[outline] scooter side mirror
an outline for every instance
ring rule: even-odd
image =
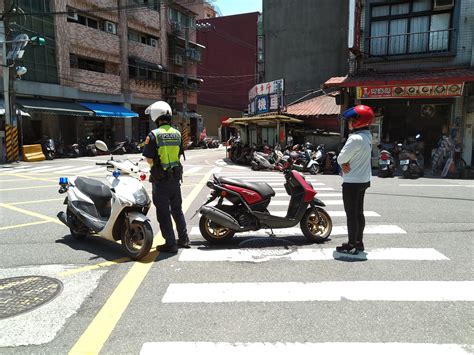
[[[95,147],[99,150],[104,152],[108,152],[108,147],[106,143],[100,140],[97,140],[95,143]]]

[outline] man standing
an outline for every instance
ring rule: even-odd
[[[344,243],[340,246],[336,247],[336,251],[343,253],[356,254],[360,251],[364,251],[363,236],[363,232],[365,227],[364,206],[365,191],[370,186],[371,174],[371,164],[372,138],[369,126],[371,125],[374,119],[374,113],[371,107],[363,105],[359,105],[345,111],[342,115],[342,118],[348,120],[348,127],[353,133],[348,138],[337,159],[342,169],[343,182],[342,187],[343,201],[347,219],[348,243]]]
[[[143,154],[146,158],[151,168],[152,195],[154,204],[156,208],[157,217],[162,235],[165,240],[165,244],[158,246],[157,250],[161,252],[177,253],[178,247],[189,248],[189,241],[186,224],[182,208],[182,201],[180,185],[182,178],[183,170],[180,160],[180,155],[183,154],[183,149],[180,131],[170,126],[172,110],[168,103],[161,101],[157,101],[148,107],[145,112],[157,124],[158,128],[150,132],[146,139]],[[171,219],[172,215],[177,228],[178,237],[178,241],[176,241]]]

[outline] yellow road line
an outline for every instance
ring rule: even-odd
[[[12,188],[0,189],[0,192],[5,191],[10,191],[23,190],[39,188],[54,187],[57,185],[39,185],[37,186],[24,187]]]
[[[65,199],[63,198],[56,198],[54,199],[46,199],[40,200],[24,201],[20,202],[8,203],[8,205],[16,205],[29,204],[40,203],[47,202],[58,201],[62,201]]]
[[[29,179],[24,178],[22,179],[12,179],[4,180],[0,179],[0,183],[7,182],[12,182],[25,181],[29,181]]]
[[[154,263],[158,252],[154,251],[141,261],[134,263],[130,270],[111,295],[105,304],[85,331],[69,352],[70,355],[81,354],[99,354],[99,353],[134,296],[138,288],[141,284]],[[185,213],[191,204],[195,199],[211,175],[211,173],[207,173],[186,198],[183,202],[183,212]]]
[[[6,173],[2,175],[5,176],[13,176],[20,177],[25,179],[41,181],[53,182],[57,182],[57,180],[48,179],[37,177],[30,176],[25,174],[13,173]]]
[[[4,227],[0,227],[0,231],[5,230],[19,228],[24,227],[41,224],[48,223],[50,223],[50,221],[42,220],[44,221],[40,221],[27,223],[15,225],[6,226]]]
[[[64,224],[57,219],[41,214],[23,209],[13,206],[8,204],[0,203],[0,207],[2,207],[21,213],[38,218],[43,219],[41,220],[52,222],[62,225]]]

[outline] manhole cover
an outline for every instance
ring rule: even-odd
[[[62,290],[62,282],[53,278],[42,276],[23,276],[4,279],[0,279],[0,319],[6,318],[30,311],[54,299]]]

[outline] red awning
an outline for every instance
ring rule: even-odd
[[[293,116],[313,116],[336,115],[340,115],[340,106],[336,104],[335,98],[334,96],[338,93],[332,93],[328,95],[319,96],[296,104],[291,105],[287,107],[286,114]]]
[[[376,73],[376,72],[360,74],[354,76],[336,77],[332,77],[323,84],[323,87],[355,87],[365,85],[394,85],[398,84],[402,85],[417,84],[442,82],[447,84],[452,83],[474,81],[474,69],[470,68],[464,69],[450,69],[434,70],[427,72],[382,73]]]

